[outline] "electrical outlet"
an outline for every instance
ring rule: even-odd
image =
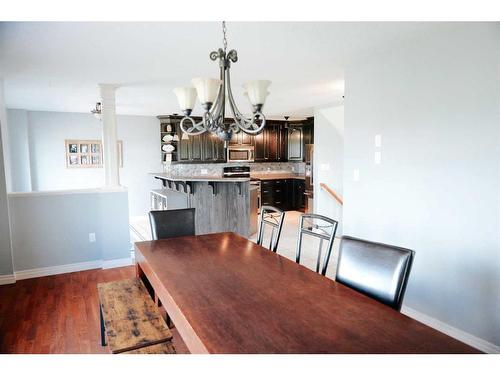
[[[330,164],[328,163],[324,163],[320,164],[320,170],[322,171],[326,171],[330,170]]]
[[[96,242],[96,237],[95,233],[89,233],[89,242]]]
[[[208,170],[206,169],[201,169],[200,172],[202,175],[207,175],[208,174]]]

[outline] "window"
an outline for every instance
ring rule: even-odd
[[[67,168],[101,168],[103,165],[102,144],[102,140],[65,140],[66,160],[66,164]],[[123,142],[118,140],[118,154],[120,167],[123,167]]]

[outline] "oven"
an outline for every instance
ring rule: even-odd
[[[254,146],[229,146],[227,149],[227,162],[254,162]]]

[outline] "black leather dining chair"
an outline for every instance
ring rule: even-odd
[[[195,208],[188,208],[186,209],[178,209],[155,211],[149,211],[149,218],[151,227],[152,239],[155,240],[183,236],[195,235]]]
[[[415,252],[409,249],[364,240],[344,235],[341,240],[337,270],[336,281],[377,300],[399,311],[401,307],[412,265]]]
[[[265,227],[267,226],[271,227],[271,232],[270,236],[269,249],[276,253],[278,246],[284,220],[285,212],[277,207],[264,205],[261,208],[259,219],[259,226],[257,238],[257,244],[263,246],[264,238]]]
[[[319,240],[318,252],[316,264],[316,272],[320,273],[321,258],[322,258],[323,243],[326,239],[327,245],[323,260],[323,264],[321,267],[321,274],[325,276],[330,258],[335,237],[338,225],[337,221],[322,215],[316,214],[302,214],[300,217],[296,250],[296,263],[300,264],[300,260],[302,253],[302,244],[303,236],[306,235],[318,238]]]

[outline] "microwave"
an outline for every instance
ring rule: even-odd
[[[227,162],[254,162],[254,146],[229,146],[227,149]]]

